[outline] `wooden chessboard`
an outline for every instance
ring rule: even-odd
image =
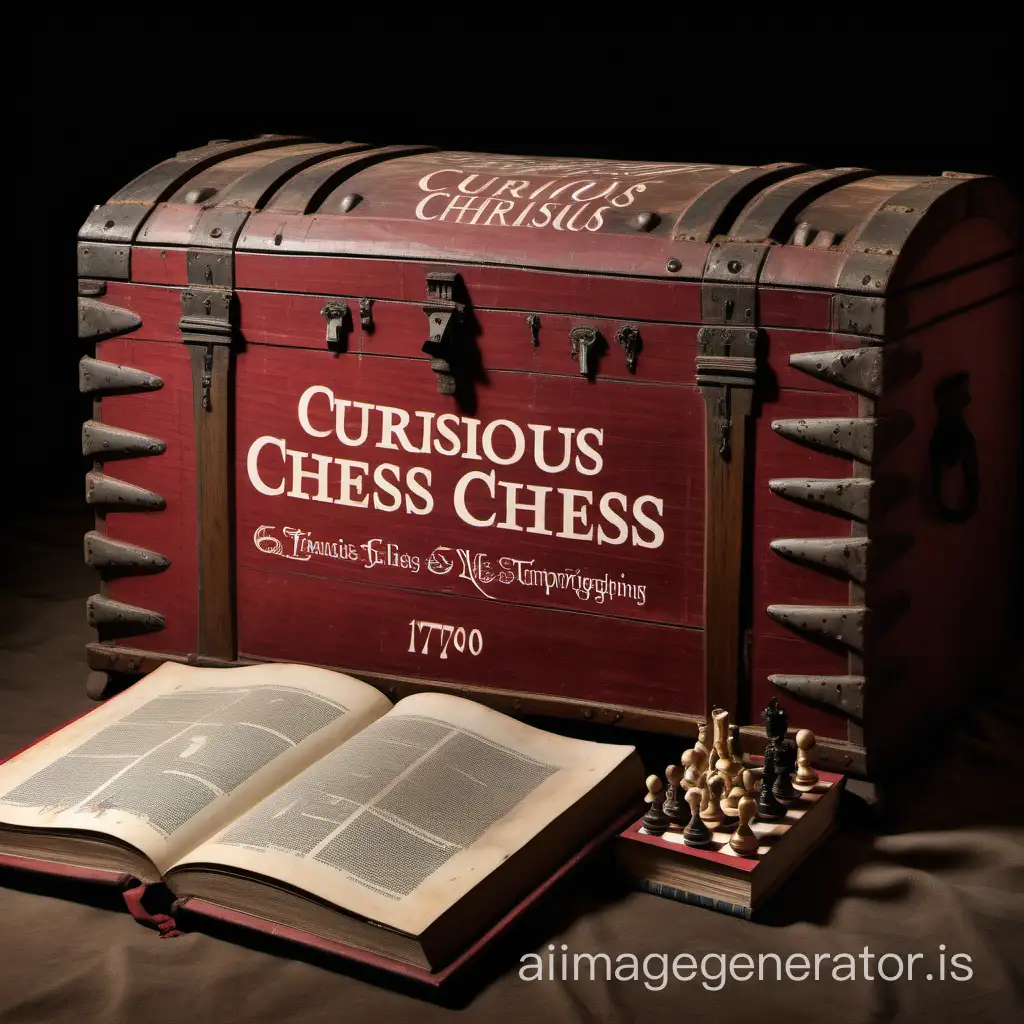
[[[797,801],[788,807],[784,817],[775,821],[755,821],[750,824],[759,841],[756,857],[736,855],[728,843],[737,818],[728,819],[712,833],[712,842],[706,847],[688,847],[683,840],[683,826],[673,826],[659,837],[646,832],[639,817],[618,836],[615,853],[621,865],[643,891],[749,918],[780,884],[793,873],[835,827],[839,798],[845,783],[845,776],[819,771],[819,781],[812,790],[802,793]]]
[[[774,821],[754,821],[751,826],[759,841],[756,858],[740,857],[729,845],[729,838],[738,819],[727,817],[721,826],[712,832],[712,841],[708,846],[700,848],[685,845],[683,838],[683,827],[674,825],[661,836],[654,836],[644,829],[639,818],[622,834],[689,856],[723,864],[742,870],[753,870],[781,841],[793,829],[799,827],[801,822],[832,787],[843,780],[842,776],[819,771],[819,781],[813,790],[801,794],[799,801],[789,807],[784,818]]]

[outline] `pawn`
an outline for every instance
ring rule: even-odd
[[[725,786],[725,782],[722,776],[716,775],[709,779],[707,786],[708,798],[706,807],[701,810],[701,818],[708,826],[715,828],[722,824],[724,817],[721,806],[721,800]]]
[[[761,769],[744,769],[741,776],[744,790],[752,795],[759,793],[761,778]]]
[[[690,819],[684,804],[680,802],[680,786],[682,779],[682,768],[677,765],[669,765],[666,769],[666,777],[668,785],[662,810],[664,814],[671,824],[682,826]]]
[[[756,812],[756,804],[754,798],[749,792],[745,792],[738,805],[739,823],[729,839],[729,844],[732,850],[741,857],[752,857],[756,855],[758,847],[758,838],[750,826]]]
[[[700,812],[701,790],[695,786],[689,789],[686,794],[686,802],[689,806],[691,814],[690,820],[683,832],[684,844],[693,847],[706,847],[712,843],[712,833],[702,819]]]
[[[780,803],[787,805],[794,803],[801,797],[793,788],[792,781],[792,774],[796,759],[796,748],[788,741],[784,741],[779,748],[777,758],[777,772],[772,789],[773,794]]]
[[[669,828],[670,822],[663,809],[666,795],[663,790],[662,782],[658,776],[653,774],[647,777],[646,783],[648,791],[644,801],[649,803],[650,807],[641,820],[642,827],[649,833],[656,836],[662,835]]]
[[[806,792],[812,790],[820,780],[818,774],[810,765],[811,752],[816,744],[816,738],[811,730],[803,729],[797,732],[795,739],[797,748],[796,771],[793,784],[796,789]]]

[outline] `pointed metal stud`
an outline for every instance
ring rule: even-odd
[[[768,677],[774,686],[812,702],[825,705],[834,708],[857,722],[863,722],[863,691],[866,679],[862,676],[848,675],[844,676],[775,674]]]
[[[166,450],[166,444],[163,440],[140,433],[89,419],[82,426],[82,451],[84,456],[92,456],[102,461],[124,458],[157,455],[163,454]]]
[[[868,610],[863,606],[818,606],[796,605],[769,605],[766,610],[769,615],[784,626],[812,637],[819,637],[838,642],[856,650],[863,650],[865,627]]]
[[[865,463],[871,463],[908,435],[912,429],[912,422],[904,415],[879,419],[866,417],[858,418],[814,418],[777,420],[772,423],[772,430],[790,440],[832,453],[844,455]]]
[[[844,478],[826,479],[804,478],[787,478],[768,481],[772,493],[787,500],[814,507],[830,510],[849,518],[864,521],[868,521],[873,480],[866,478]]]
[[[162,554],[119,540],[114,539],[96,531],[88,531],[84,538],[85,562],[107,576],[147,575],[164,571],[170,564],[170,559]]]
[[[82,393],[119,394],[153,391],[163,387],[163,380],[159,377],[142,370],[117,364],[106,362],[86,356],[80,360],[79,387]]]
[[[166,620],[163,615],[147,609],[114,600],[103,595],[98,594],[87,598],[87,622],[90,627],[129,635],[137,633],[154,632],[165,628]]]
[[[790,354],[789,361],[792,366],[812,376],[830,383],[874,397],[880,396],[883,389],[883,351],[881,347],[866,346],[860,348]]]
[[[867,558],[870,541],[864,537],[847,536],[835,538],[814,538],[780,539],[771,542],[770,546],[773,551],[788,560],[840,574],[857,582],[865,582],[867,575]]]
[[[79,297],[78,302],[78,339],[98,341],[131,332],[141,326],[142,318],[130,310],[92,299]]]
[[[86,473],[86,503],[96,506],[103,506],[104,511],[160,511],[166,507],[166,501],[161,495],[134,484],[109,476],[96,470]]]

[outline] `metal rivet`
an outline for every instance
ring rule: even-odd
[[[727,268],[730,273],[735,274],[739,273],[742,268],[742,263],[737,260],[730,260],[727,264]]]
[[[214,238],[219,238],[222,234],[222,228],[216,227],[210,230],[210,236]]]
[[[584,709],[582,713],[585,719],[590,719],[593,717],[593,713],[591,709]]]
[[[104,225],[104,230],[107,230],[115,226],[115,222],[112,220],[107,220]]]
[[[675,258],[669,259],[666,264],[666,270],[671,273],[677,273],[682,269],[682,265],[681,261]]]

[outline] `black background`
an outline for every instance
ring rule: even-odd
[[[730,24],[713,33],[628,28],[599,38],[544,33],[500,46],[501,34],[446,30],[442,12],[418,40],[347,21],[343,31],[311,27],[239,36],[203,29],[162,50],[153,36],[137,40],[107,34],[34,38],[33,78],[19,103],[28,120],[28,174],[7,197],[19,223],[16,266],[30,265],[31,294],[8,308],[6,352],[14,402],[16,480],[33,503],[81,501],[79,428],[89,409],[77,392],[77,362],[82,352],[75,330],[75,246],[77,230],[95,204],[104,202],[127,181],[162,159],[215,138],[243,138],[268,132],[301,134],[328,141],[355,140],[382,144],[424,142],[445,148],[537,155],[748,164],[795,160],[817,166],[867,166],[883,172],[932,174],[950,170],[999,175],[1021,192],[1018,149],[1020,59],[1006,33],[849,33],[830,30],[796,36]]]

